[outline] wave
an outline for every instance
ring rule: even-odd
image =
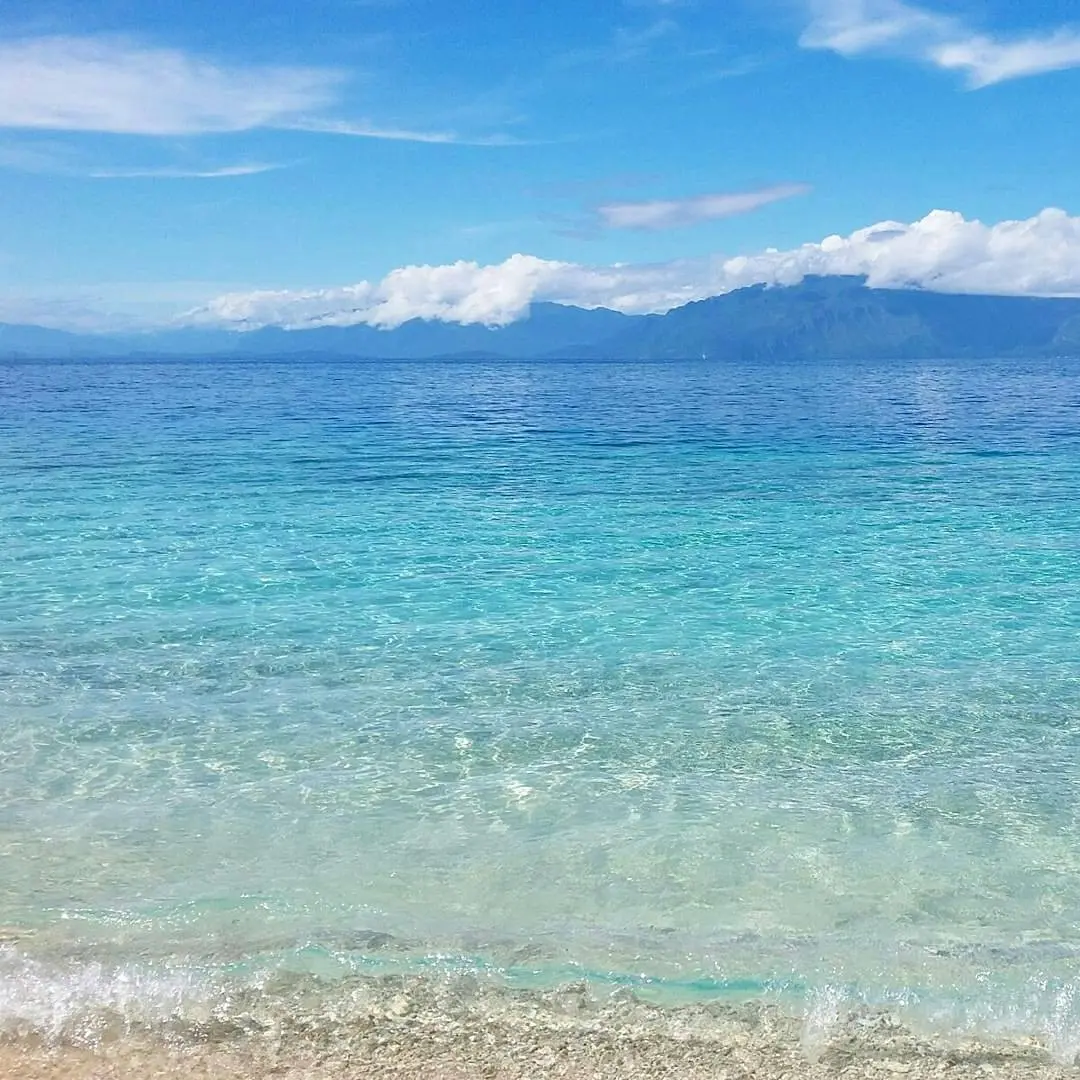
[[[725,984],[681,984],[600,973],[551,973],[526,987],[520,974],[459,957],[430,957],[426,966],[379,971],[371,957],[320,956],[308,958],[307,971],[278,959],[211,967],[40,960],[8,944],[0,947],[0,1079],[174,1076],[210,1075],[216,1077],[418,1075],[445,1077],[630,1076],[788,1076],[806,1073],[928,1077],[1066,1076],[1080,1051],[1079,985],[1037,979],[1008,997],[989,991],[979,998],[930,1001],[910,992],[876,1003],[842,984],[809,987],[741,981]]]

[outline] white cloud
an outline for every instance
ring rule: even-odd
[[[383,127],[366,122],[354,122],[308,118],[285,126],[295,130],[393,141],[404,141],[434,144],[448,144],[482,146],[502,146],[525,145],[522,141],[510,136],[498,134],[487,136],[468,137],[452,131],[421,131],[403,128]]]
[[[971,87],[978,88],[1014,78],[1080,66],[1080,32],[1058,31],[1041,37],[1031,37],[1009,42],[998,42],[985,36],[977,35],[965,40],[945,43],[932,51],[933,61],[943,68],[965,71]]]
[[[363,282],[339,288],[307,291],[273,290],[227,294],[214,300],[199,315],[198,321],[252,325],[345,325],[360,323],[389,328],[413,318],[435,319],[449,322],[503,324],[514,321],[526,310],[531,300],[549,288],[554,277],[574,269],[574,264],[552,262],[519,253],[499,264],[485,266],[463,261],[441,266],[410,266],[393,270],[378,283]]]
[[[8,127],[146,135],[173,135],[237,131],[286,122],[331,103],[341,75],[322,69],[290,67],[225,67],[187,55],[179,50],[144,46],[121,38],[45,37],[0,43],[0,126]]]
[[[654,230],[685,226],[750,212],[771,203],[805,193],[809,190],[808,186],[800,184],[783,184],[748,192],[708,194],[682,199],[613,203],[596,207],[596,213],[600,223],[607,228]]]
[[[846,56],[877,52],[908,57],[964,73],[971,88],[982,88],[1002,81],[1080,66],[1080,31],[1062,28],[1046,33],[1003,39],[975,32],[959,19],[895,0],[808,0],[812,20],[799,40],[804,47],[831,50]]]
[[[0,42],[0,128],[93,132],[150,136],[168,136],[232,132],[268,127],[387,140],[480,145],[510,145],[516,140],[498,135],[468,139],[452,132],[433,132],[327,118],[322,111],[336,102],[345,75],[325,68],[282,66],[227,66],[187,54],[181,50],[151,46],[126,38],[55,36]]]
[[[284,165],[264,162],[242,162],[223,166],[206,164],[125,166],[96,165],[89,163],[72,147],[50,142],[31,145],[15,143],[0,143],[0,167],[26,172],[79,178],[100,179],[156,178],[173,179],[187,178],[208,179],[245,177],[284,168]]]
[[[284,166],[274,164],[253,162],[213,168],[199,169],[188,169],[181,167],[111,168],[98,168],[88,170],[84,175],[96,179],[124,179],[147,178],[179,179],[186,178],[211,179],[241,177],[255,175],[279,169]]]
[[[462,261],[444,266],[411,266],[394,270],[381,280],[330,289],[302,291],[281,290],[227,293],[188,313],[183,322],[251,328],[265,325],[302,326],[365,324],[389,329],[413,318],[502,326],[523,316],[532,301],[552,301],[590,307],[603,306],[630,313],[655,312],[753,284],[795,284],[808,274],[865,274],[871,287],[915,286],[946,292],[1080,296],[1080,219],[1057,209],[1047,209],[1030,219],[987,225],[952,211],[936,210],[912,224],[888,221],[785,251],[768,250],[754,254],[648,265],[589,266],[517,254],[498,264],[486,265]]]
[[[800,39],[800,44],[808,48],[828,49],[846,56],[852,56],[875,49],[894,48],[904,42],[914,49],[927,39],[934,40],[947,36],[956,25],[951,19],[913,7],[896,0],[809,0],[812,20]]]
[[[916,223],[883,222],[857,231],[846,237],[835,236],[785,252],[770,252],[727,260],[723,263],[726,279],[735,284],[796,282],[807,274],[865,274],[871,287],[897,287],[914,286],[944,292],[1014,295],[1080,295],[1080,218],[1051,207],[1028,219],[987,225],[953,211],[935,210]]]

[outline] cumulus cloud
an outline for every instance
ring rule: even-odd
[[[707,194],[683,199],[612,203],[596,207],[596,215],[602,227],[618,229],[657,230],[691,225],[750,212],[771,203],[806,193],[810,187],[802,184],[782,184],[748,192]]]
[[[629,313],[656,312],[753,284],[796,284],[808,275],[865,275],[871,287],[918,287],[947,292],[1080,296],[1080,218],[1048,208],[1032,218],[988,225],[952,211],[936,210],[912,224],[888,221],[785,251],[771,249],[754,254],[646,265],[591,266],[518,254],[496,265],[462,261],[443,266],[410,266],[394,270],[379,281],[309,291],[273,290],[228,293],[185,315],[183,322],[248,328],[272,325],[291,327],[364,324],[389,329],[413,318],[502,326],[524,316],[533,301],[550,301],[589,307],[607,307]]]
[[[1069,216],[1064,210],[1048,208],[1031,218],[988,225],[954,211],[936,210],[915,223],[884,222],[856,231],[847,237],[835,236],[785,252],[769,252],[724,261],[724,274],[736,283],[795,283],[807,274],[865,274],[871,287],[918,287],[944,292],[1013,295],[1080,295],[1080,217]]]
[[[970,88],[981,88],[1006,80],[1080,66],[1080,31],[1063,27],[1046,33],[1006,38],[977,33],[959,19],[896,0],[809,0],[811,20],[799,42],[806,48],[827,49],[845,56],[876,52],[908,57],[964,73]]]
[[[194,315],[201,321],[252,326],[269,325],[350,325],[358,322],[389,329],[413,318],[463,323],[507,324],[522,316],[532,299],[547,292],[556,278],[577,268],[572,264],[549,261],[519,253],[498,264],[484,266],[464,261],[438,266],[411,266],[395,269],[377,283],[364,281],[338,288],[305,291],[275,290],[225,294]]]

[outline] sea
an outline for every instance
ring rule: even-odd
[[[1080,360],[766,362],[762,363],[289,360],[8,361],[0,364],[0,1044],[92,1055],[138,1045],[246,1047],[316,1045],[322,1062],[442,1031],[570,1030],[696,1042],[752,1030],[813,1064],[859,1031],[903,1032],[906,1058],[974,1045],[1068,1066],[1080,1050]]]

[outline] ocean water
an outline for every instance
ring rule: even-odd
[[[599,1007],[623,999],[680,1009],[763,1001],[796,1024],[812,1057],[858,1009],[884,1009],[913,1030],[941,1038],[1031,1038],[1066,1062],[1080,1047],[1080,361],[788,364],[247,362],[10,363],[0,366],[0,1034],[90,1044],[107,1032],[235,1023],[264,1030],[273,1011],[328,1016],[361,991],[405,1016],[425,994],[463,1010],[579,992]]]

